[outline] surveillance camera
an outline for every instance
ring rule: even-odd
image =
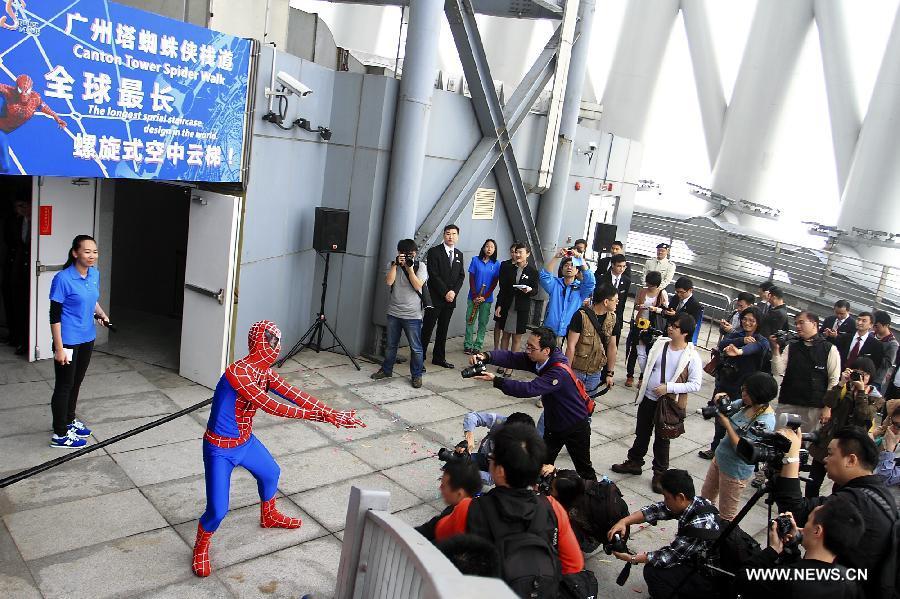
[[[276,76],[277,81],[289,91],[300,96],[306,96],[312,94],[314,91],[295,78],[283,71],[279,71]]]
[[[590,142],[589,142],[588,146],[590,151],[594,152],[597,148],[597,143],[594,141]]]

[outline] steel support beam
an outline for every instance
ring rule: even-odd
[[[415,235],[415,240],[420,247],[427,247],[438,242],[444,224],[456,221],[477,188],[495,166],[502,156],[504,148],[497,135],[487,135],[478,143],[421,225]],[[553,75],[556,62],[556,54],[559,47],[560,29],[558,28],[519,85],[503,109],[503,115],[510,137],[514,135],[532,106]]]

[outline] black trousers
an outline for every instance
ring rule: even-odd
[[[657,402],[650,399],[645,396],[642,400],[637,411],[635,432],[636,437],[631,448],[628,452],[628,460],[644,465],[644,457],[648,450],[651,435],[654,435],[653,450],[654,455],[652,466],[654,472],[665,472],[669,466],[670,441],[655,435],[655,415],[657,407]]]
[[[562,448],[566,448],[573,462],[576,471],[581,478],[589,480],[596,480],[596,473],[592,465],[590,455],[590,437],[591,431],[589,418],[585,419],[564,432],[552,432],[545,429],[544,440],[548,450],[547,463],[553,464],[558,456]]]
[[[72,346],[68,344],[64,347],[73,349],[73,357],[68,365],[62,365],[54,361],[55,377],[55,384],[51,402],[51,408],[53,420],[53,432],[58,436],[64,436],[67,432],[68,425],[75,419],[76,406],[80,388],[90,363],[94,341]]]
[[[806,483],[805,490],[805,498],[814,498],[820,496],[820,490],[826,475],[826,471],[824,463],[814,459],[810,463],[810,470],[808,474],[809,482]]]
[[[431,336],[436,326],[434,345],[432,356],[432,362],[442,362],[446,360],[446,351],[445,346],[449,325],[455,306],[443,300],[435,304],[433,308],[425,310],[422,332],[423,360],[427,358],[428,346],[431,340]]]
[[[633,377],[637,359],[637,346],[639,342],[639,331],[633,324],[626,339],[626,373],[627,377]]]
[[[654,599],[700,599],[717,597],[716,588],[712,581],[704,576],[699,571],[691,574],[692,566],[679,564],[668,568],[663,568],[644,564],[643,569],[643,575],[648,588],[648,594]],[[678,587],[688,575],[689,577],[682,586]]]

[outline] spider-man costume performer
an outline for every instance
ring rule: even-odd
[[[243,466],[256,478],[261,502],[260,525],[265,528],[299,528],[302,519],[289,517],[276,511],[275,500],[280,469],[267,449],[252,433],[252,420],[257,408],[274,415],[330,423],[337,427],[353,428],[366,426],[355,416],[355,410],[336,411],[308,394],[292,386],[271,369],[279,354],[281,333],[272,321],[259,321],[252,325],[248,337],[249,355],[229,365],[216,387],[203,444],[203,456],[206,480],[207,507],[199,522],[193,555],[192,570],[199,576],[204,577],[210,574],[209,546],[211,537],[228,512],[231,473],[236,466]],[[268,397],[268,390],[297,405],[287,405]]]
[[[33,91],[33,82],[29,75],[23,74],[17,77],[15,86],[0,84],[0,97],[3,101],[4,106],[0,109],[0,173],[10,172],[11,168],[7,136],[31,119],[35,112],[39,110],[53,118],[61,128],[65,128],[66,124],[56,113],[45,104],[39,94]]]

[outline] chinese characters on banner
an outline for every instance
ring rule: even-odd
[[[0,173],[55,176],[108,177],[173,180],[241,182],[241,176],[251,42],[103,0],[15,0],[9,4],[14,16],[7,15],[0,23]]]

